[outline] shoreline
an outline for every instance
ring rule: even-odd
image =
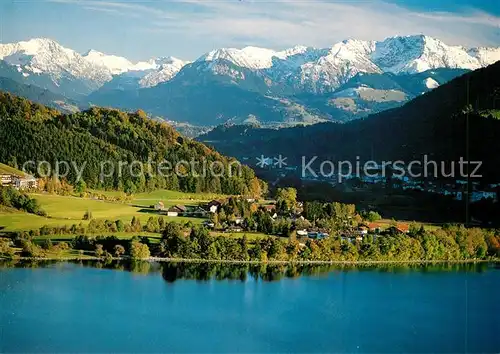
[[[283,265],[371,265],[410,264],[419,264],[423,265],[444,263],[453,264],[488,263],[500,263],[500,259],[482,259],[460,260],[422,260],[400,261],[372,261],[368,260],[354,261],[333,261],[289,260],[285,261],[273,260],[266,261],[250,260],[221,260],[199,259],[170,258],[166,257],[150,257],[146,259],[132,259],[128,257],[116,258],[118,257],[108,258],[112,261],[125,261],[130,262],[135,261],[140,262],[159,263],[163,262],[168,263],[197,263],[202,264],[206,263],[243,264],[260,264]],[[84,258],[80,257],[20,257],[8,258],[0,256],[0,261],[10,261],[14,260],[25,261],[52,261],[57,262],[80,261],[106,261],[106,259],[98,257],[90,256]]]

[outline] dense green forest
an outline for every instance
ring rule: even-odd
[[[238,157],[275,156],[281,154],[287,157],[289,164],[300,164],[302,156],[310,157],[317,156],[321,159],[355,161],[358,155],[361,160],[390,161],[401,160],[409,162],[416,159],[420,161],[425,154],[437,161],[458,161],[460,157],[466,157],[466,128],[469,127],[470,161],[484,161],[481,171],[485,181],[500,182],[500,145],[497,140],[500,135],[500,61],[490,66],[461,76],[409,102],[402,107],[389,110],[355,121],[344,124],[324,123],[303,127],[297,127],[277,130],[271,129],[261,129],[255,126],[221,126],[198,139],[214,146],[223,153]]]
[[[131,193],[162,188],[192,192],[209,192],[231,194],[260,195],[261,185],[250,168],[243,166],[239,169],[237,160],[227,158],[197,142],[183,137],[168,124],[149,119],[144,112],[126,113],[118,110],[93,107],[87,111],[71,114],[63,114],[58,111],[7,93],[0,93],[0,138],[2,145],[0,152],[0,162],[20,167],[27,161],[49,161],[52,173],[59,161],[66,161],[70,167],[66,178],[68,183],[73,184],[77,182],[78,171],[83,167],[82,178],[88,188],[121,190]],[[160,170],[158,166],[164,161],[168,161],[171,170]],[[35,165],[26,165],[28,172],[35,173]],[[178,166],[182,173],[176,173],[174,167],[181,161],[187,161]],[[49,175],[49,166],[45,163],[43,173]],[[120,162],[125,164],[119,175]],[[61,166],[60,174],[67,171]],[[212,173],[211,166],[215,166]]]

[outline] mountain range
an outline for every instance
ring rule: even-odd
[[[93,104],[133,110],[141,108],[150,114],[174,121],[206,126],[216,125],[227,122],[250,122],[271,126],[317,123],[327,121],[347,121],[398,106],[468,71],[484,67],[500,60],[500,48],[449,46],[437,39],[422,35],[392,37],[381,41],[344,40],[327,49],[298,46],[281,51],[255,47],[217,49],[204,54],[192,62],[170,57],[162,57],[134,63],[126,58],[91,50],[81,54],[50,39],[40,38],[9,44],[0,44],[0,77],[7,78],[24,85],[32,85],[65,97],[72,107],[75,100],[83,109]],[[0,89],[9,90],[1,83]]]

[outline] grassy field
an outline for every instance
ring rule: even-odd
[[[43,210],[47,212],[48,218],[22,212],[11,209],[0,209],[0,229],[6,231],[14,231],[38,229],[44,225],[53,226],[62,226],[83,223],[85,226],[89,222],[83,220],[83,215],[90,210],[94,219],[104,219],[115,220],[120,219],[127,224],[134,216],[140,219],[141,223],[145,223],[149,217],[159,215],[153,210],[148,207],[162,200],[166,206],[178,204],[188,205],[197,205],[213,199],[224,198],[220,195],[210,194],[192,194],[166,190],[148,193],[142,193],[135,195],[130,205],[118,202],[111,202],[79,197],[44,194],[32,194],[31,196],[38,200]],[[182,223],[191,222],[195,224],[201,223],[204,219],[184,217],[168,217],[164,215],[165,221],[174,221]],[[379,221],[383,230],[391,225],[392,220],[385,219]],[[423,224],[427,230],[432,231],[439,227],[438,225]],[[247,234],[248,237],[261,237],[265,235],[253,234]],[[104,194],[112,195],[120,192],[104,192]],[[410,222],[401,222],[407,224]],[[222,234],[226,236],[231,234]]]
[[[95,259],[95,253],[92,251],[85,251],[81,253],[77,250],[72,249],[62,250],[57,250],[45,250],[44,253],[43,258],[54,260],[72,259],[87,260]],[[18,255],[22,252],[22,248],[14,248],[15,253]],[[64,241],[66,240],[61,240]]]
[[[100,232],[94,236],[101,236],[105,237],[110,236],[115,236],[120,239],[130,239],[136,236],[143,237],[147,237],[151,239],[160,239],[162,235],[158,233],[142,232],[138,233],[138,232],[129,233],[125,232]],[[50,239],[54,241],[68,241],[74,238],[76,236],[73,234],[68,234],[66,235],[51,235],[37,236],[33,238],[36,241],[41,241],[46,239]],[[88,233],[87,236],[92,236],[93,234]]]
[[[420,225],[424,226],[425,230],[430,231],[434,231],[442,227],[441,226],[441,225],[429,223],[415,222],[419,225]],[[384,230],[388,228],[392,225],[394,221],[390,219],[383,219],[376,222],[375,223],[380,225],[380,229]],[[398,226],[409,225],[413,222],[411,221],[404,221],[398,220],[396,223]]]
[[[26,174],[21,171],[7,165],[0,163],[0,174],[9,174],[14,175],[23,176]]]
[[[82,220],[83,216],[86,211],[91,211],[94,218],[98,219],[102,218],[115,219],[130,217],[136,214],[138,209],[128,205],[119,203],[114,203],[103,201],[67,196],[63,196],[44,194],[34,194],[33,196],[40,204],[43,210],[47,212],[48,215],[54,218],[78,220]]]
[[[193,205],[197,205],[200,203],[205,203],[211,200],[216,199],[225,198],[226,196],[216,194],[204,193],[200,193],[196,194],[186,193],[176,191],[161,190],[148,193],[140,193],[133,196],[132,202],[134,205],[149,206],[161,201],[167,206],[171,206],[176,204]]]
[[[17,211],[13,212],[5,211],[0,211],[0,229],[6,231],[29,230],[33,229],[37,229],[45,225],[55,226],[64,225],[71,225],[75,223],[74,221],[47,218],[35,215]]]
[[[83,216],[87,211],[91,211],[94,219],[104,219],[115,220],[120,219],[127,224],[134,216],[140,219],[141,223],[145,223],[149,217],[159,215],[154,210],[138,206],[134,206],[121,203],[116,203],[70,196],[62,196],[46,194],[31,194],[40,204],[42,209],[48,213],[48,218],[12,210],[8,210],[4,209],[0,210],[0,229],[7,231],[16,231],[37,229],[45,225],[54,226],[60,226],[77,224],[82,223],[85,225],[89,222],[83,220]],[[199,218],[181,217],[169,217],[164,215],[165,221],[175,221],[181,223],[185,223],[189,221],[195,224],[201,223],[204,219]],[[145,203],[144,205],[155,204],[154,203]]]
[[[240,238],[244,236],[242,235],[246,235],[247,239],[250,241],[258,240],[269,237],[270,236],[263,233],[255,232],[235,232],[231,233],[217,232],[211,232],[210,234],[213,236],[221,236],[235,238]]]

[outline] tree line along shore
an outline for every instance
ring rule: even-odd
[[[81,219],[86,219],[87,223],[59,226],[43,226],[38,229],[4,233],[0,240],[0,256],[10,258],[22,257],[31,258],[74,259],[86,258],[101,259],[127,258],[136,259],[193,260],[243,262],[409,262],[493,260],[500,256],[500,233],[494,229],[467,228],[461,225],[446,225],[429,229],[420,224],[413,223],[404,228],[395,221],[387,228],[373,227],[381,216],[374,211],[359,210],[353,205],[315,201],[299,202],[294,188],[277,189],[273,203],[264,205],[250,199],[239,196],[228,197],[215,203],[209,203],[210,207],[216,206],[201,225],[190,221],[183,223],[172,221],[177,219],[151,214],[145,224],[135,215],[130,221],[103,219],[94,219],[90,210],[86,212]],[[31,195],[8,188],[1,188],[0,204],[35,214],[45,214],[43,209]]]

